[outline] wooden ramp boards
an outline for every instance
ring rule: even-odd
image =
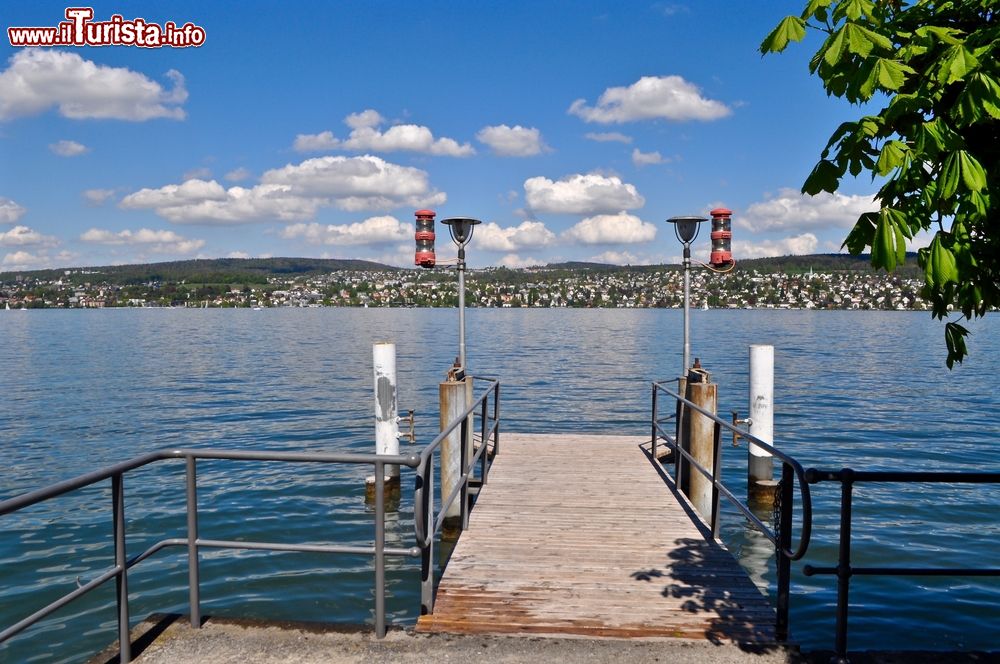
[[[449,633],[538,634],[636,638],[659,637],[707,639],[717,642],[774,643],[775,612],[729,552],[719,543],[705,538],[705,528],[678,502],[640,445],[644,439],[628,436],[505,434],[486,485],[440,581],[433,614],[420,617],[416,631]]]

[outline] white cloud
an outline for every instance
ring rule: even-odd
[[[736,217],[734,221],[737,226],[752,231],[780,231],[835,228],[851,228],[863,212],[877,210],[879,207],[873,196],[833,194],[824,193],[814,196],[810,196],[790,188],[782,188],[777,195],[751,205],[747,209],[745,215]]]
[[[15,223],[24,215],[27,210],[11,199],[0,196],[0,223]]]
[[[593,262],[617,265],[648,265],[653,264],[653,260],[647,257],[641,257],[626,251],[616,251],[610,250],[587,259]]]
[[[668,161],[663,158],[660,152],[656,151],[645,153],[641,152],[638,148],[634,148],[631,155],[632,162],[635,166],[639,167],[647,165],[652,165],[664,163]]]
[[[475,149],[468,143],[460,144],[452,138],[435,138],[430,129],[424,126],[412,124],[400,124],[392,126],[383,132],[379,128],[384,121],[383,117],[372,109],[349,115],[344,122],[352,129],[347,140],[337,139],[331,131],[324,131],[317,134],[300,134],[296,136],[293,146],[296,151],[313,151],[346,150],[362,152],[383,152],[410,151],[439,156],[465,157],[475,154]]]
[[[497,263],[498,266],[514,269],[530,267],[543,265],[545,262],[534,258],[525,258],[521,257],[516,254],[507,254],[500,259]]]
[[[84,59],[75,53],[38,49],[23,49],[9,60],[9,67],[0,74],[0,121],[20,117],[40,114],[55,106],[63,117],[75,119],[113,119],[141,121],[157,118],[184,119],[185,113],[181,106],[187,98],[183,75],[173,69],[166,74],[174,86],[169,90],[144,75],[125,68],[104,66]]]
[[[155,189],[144,189],[126,196],[119,205],[127,209],[152,209],[162,217],[176,223],[200,222],[234,224],[268,220],[299,221],[312,218],[321,207],[335,206],[349,211],[370,210],[386,210],[403,206],[427,207],[443,204],[447,198],[445,194],[431,190],[426,172],[416,168],[400,166],[369,155],[355,157],[330,156],[311,159],[264,172],[261,183],[251,188],[236,186],[226,189],[216,181],[189,180],[179,185],[173,184]]]
[[[249,170],[243,167],[239,167],[226,173],[224,176],[226,180],[234,182],[239,182],[250,178],[252,174]]]
[[[591,214],[638,208],[645,204],[645,199],[639,194],[634,185],[625,183],[617,176],[605,176],[598,174],[572,174],[556,182],[541,176],[530,178],[524,182],[525,197],[528,207],[538,212],[578,214]]]
[[[251,257],[249,253],[242,251],[232,251],[226,254],[226,258],[241,259],[248,259]]]
[[[585,134],[585,138],[597,142],[618,142],[626,144],[631,144],[633,140],[631,137],[618,132],[589,132]]]
[[[598,244],[630,244],[648,242],[655,238],[657,231],[656,226],[651,223],[645,222],[635,216],[622,211],[616,214],[608,214],[598,215],[584,219],[563,233],[563,237],[574,242],[591,245]]]
[[[778,240],[767,240],[756,242],[741,240],[733,240],[733,254],[738,257],[744,259],[790,255],[799,255],[815,253],[819,243],[816,235],[809,233],[804,233],[799,235]]]
[[[25,226],[18,225],[6,232],[0,232],[0,246],[43,246],[47,247],[57,245],[59,241],[54,237],[44,235]]]
[[[495,126],[486,126],[479,131],[476,136],[477,140],[489,146],[495,154],[502,156],[523,157],[536,155],[548,149],[541,137],[540,131],[536,128],[529,128],[518,125],[512,127],[502,124]]]
[[[197,167],[185,172],[182,176],[183,181],[198,179],[201,180],[206,180],[212,177],[212,173],[210,169],[206,167]]]
[[[342,225],[310,223],[299,223],[288,226],[282,230],[281,237],[285,239],[303,239],[310,244],[325,245],[347,246],[381,244],[404,241],[412,239],[413,229],[411,225],[403,223],[391,216],[376,216],[360,222]]]
[[[650,119],[664,119],[676,121],[697,120],[707,121],[721,118],[731,114],[730,109],[720,102],[702,97],[698,87],[678,75],[656,77],[650,76],[640,78],[637,82],[627,87],[614,87],[606,89],[595,106],[588,107],[584,99],[576,99],[567,111],[587,122],[608,123],[620,123]]]
[[[191,254],[206,245],[204,240],[185,238],[172,231],[166,230],[155,230],[143,228],[136,231],[124,230],[117,233],[109,230],[90,228],[79,237],[81,241],[89,243],[116,246],[138,246],[153,253],[166,254]]]
[[[477,248],[489,251],[510,252],[547,246],[552,244],[556,239],[555,234],[546,228],[543,222],[528,220],[516,226],[504,228],[493,222],[486,223],[476,228],[474,236],[475,244]]]
[[[115,190],[111,189],[92,189],[84,190],[81,195],[90,206],[100,206],[104,204],[115,194]]]
[[[7,270],[26,270],[51,268],[57,265],[65,265],[76,258],[76,254],[64,251],[52,256],[45,252],[36,254],[21,250],[7,254],[0,262],[0,266]]]
[[[55,154],[65,157],[72,157],[81,155],[89,151],[89,148],[78,142],[71,140],[62,140],[49,145],[49,149]]]

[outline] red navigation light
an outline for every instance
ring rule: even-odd
[[[432,210],[425,209],[415,211],[416,223],[415,240],[416,244],[415,255],[415,265],[426,268],[433,268],[436,263],[435,249],[434,245],[435,237],[434,226],[436,213]]]
[[[715,267],[722,267],[729,266],[734,262],[731,251],[731,240],[732,236],[731,225],[731,219],[732,211],[725,208],[717,208],[710,212],[712,219],[712,230],[711,234],[712,248],[709,263]]]

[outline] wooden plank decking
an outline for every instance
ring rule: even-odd
[[[725,547],[705,536],[705,526],[693,520],[687,507],[679,503],[640,445],[639,437],[579,435],[526,435],[505,433],[488,481],[440,581],[433,614],[420,617],[416,630],[423,632],[462,633],[581,635],[595,637],[666,637],[707,639],[717,642],[773,642],[775,612]]]

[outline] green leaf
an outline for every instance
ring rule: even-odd
[[[760,46],[759,49],[762,54],[778,52],[782,52],[786,48],[790,41],[801,41],[805,36],[805,20],[796,16],[786,16],[765,39]]]
[[[875,228],[875,221],[878,215],[878,212],[866,212],[861,215],[842,245],[842,249],[845,246],[852,255],[860,255],[869,246],[873,243]]]
[[[944,246],[942,238],[946,235],[940,231],[935,236],[928,248],[925,267],[925,280],[929,286],[940,288],[949,283],[958,283],[958,271],[955,256],[948,247]]]
[[[891,171],[902,166],[910,157],[910,148],[904,143],[898,140],[893,140],[887,142],[882,148],[879,158],[876,165],[877,173],[882,176],[888,175]]]
[[[906,81],[907,74],[914,74],[917,72],[910,67],[894,60],[879,58],[875,64],[875,71],[877,74],[879,84],[885,89],[891,91],[895,91],[900,89]]]
[[[950,154],[945,161],[941,169],[938,179],[938,193],[941,200],[948,199],[956,193],[960,177],[960,168],[958,154],[958,150]]]
[[[979,161],[967,152],[963,150],[957,151],[963,183],[967,189],[974,192],[978,192],[985,188],[987,181],[985,171]]]
[[[906,238],[910,236],[910,231],[904,214],[900,211],[890,208],[882,208],[877,214],[872,245],[872,253],[871,258],[873,266],[882,267],[891,272],[899,265],[905,262],[906,246],[905,247]]]
[[[829,37],[821,50],[823,54],[823,58],[829,66],[834,67],[838,64],[841,59],[847,45],[845,37],[846,31],[846,26],[842,27]]]
[[[959,80],[963,80],[971,71],[979,66],[979,60],[962,44],[958,44],[948,48],[941,57],[937,69],[937,78],[940,83],[946,85]]]
[[[823,191],[833,193],[837,190],[840,178],[843,172],[835,163],[826,159],[822,159],[814,168],[803,185],[802,192],[811,195],[815,195]]]
[[[962,363],[968,352],[965,339],[969,333],[967,329],[957,323],[949,322],[945,326],[945,339],[948,352],[946,363],[949,369],[952,369],[955,362]]]

